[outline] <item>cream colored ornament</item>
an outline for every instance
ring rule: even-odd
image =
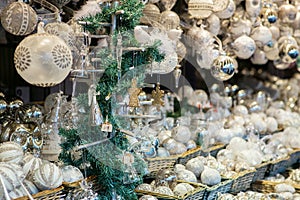
[[[204,165],[202,161],[200,159],[196,158],[193,158],[189,160],[186,164],[186,169],[193,172],[196,176],[196,177],[200,177],[200,175],[204,169]]]
[[[189,0],[188,5],[188,11],[190,15],[194,18],[203,19],[208,17],[212,14],[214,6],[212,0]]]
[[[27,35],[31,33],[35,30],[38,20],[38,17],[36,13],[33,8],[30,7],[30,5],[23,2],[17,1],[19,2],[14,2],[10,4],[4,9],[2,10],[1,17],[1,22],[4,29],[10,33],[14,35],[18,35],[20,36]]]
[[[299,47],[295,38],[287,36],[283,36],[278,40],[279,52],[280,58],[283,63],[290,63],[295,62],[299,54]]]
[[[194,190],[193,186],[192,186],[187,183],[180,183],[176,185],[173,191],[176,196],[182,196]]]
[[[278,42],[276,40],[272,40],[272,43],[269,45],[264,46],[263,49],[267,58],[270,60],[275,60],[279,59],[279,53]]]
[[[61,169],[54,164],[49,162],[44,162],[43,165],[34,172],[33,179],[34,184],[41,190],[46,190],[53,189],[58,187],[62,184],[63,178],[62,174]]]
[[[149,4],[146,4],[143,10],[143,15],[140,19],[141,23],[145,24],[149,24],[150,25],[154,23],[155,22],[159,22],[160,16],[160,12],[159,8],[155,5],[151,3],[147,3]]]
[[[155,188],[154,192],[167,195],[172,196],[174,196],[174,193],[173,192],[169,187],[165,186],[160,186],[156,188]]]
[[[209,168],[210,167],[205,167],[205,168],[201,174],[201,181],[204,185],[205,184],[209,186],[212,186],[220,183],[221,181],[221,176],[219,172],[215,169]]]
[[[252,30],[250,37],[255,41],[257,47],[260,48],[264,48],[262,47],[272,42],[272,33],[268,27],[261,25],[253,29]]]
[[[243,35],[234,40],[234,41],[232,45],[233,46],[233,50],[236,56],[242,59],[247,59],[251,57],[254,53],[256,49],[256,45],[254,40],[251,38],[245,35]]]
[[[221,19],[227,19],[231,17],[231,15],[232,17],[236,9],[236,5],[233,0],[229,0],[229,2],[226,8],[224,10],[214,13]]]
[[[33,181],[33,177],[34,171],[41,167],[43,163],[43,161],[42,159],[35,156],[29,153],[25,155],[23,159],[23,170],[25,175],[28,180]]]
[[[193,182],[197,183],[197,178],[194,173],[188,170],[184,169],[182,170],[180,170],[177,174],[177,178],[178,180],[182,180],[188,182]]]
[[[160,0],[160,3],[164,9],[165,10],[171,10],[174,6],[176,2],[176,0]]]
[[[181,126],[180,124],[180,126],[173,128],[172,132],[172,136],[177,142],[186,143],[190,140],[191,134],[191,133],[188,127],[184,126]]]
[[[216,12],[222,11],[226,9],[228,7],[229,1],[230,0],[213,0],[213,11]]]
[[[76,167],[71,165],[68,165],[61,168],[61,169],[63,177],[63,182],[72,183],[72,182],[76,182],[82,180],[84,177],[81,171]]]
[[[71,51],[64,41],[57,36],[46,33],[36,33],[25,38],[17,47],[14,54],[14,61],[16,69],[19,74],[24,80],[33,85],[37,86],[46,87],[50,87],[58,84],[62,82],[67,76],[71,70],[72,64],[72,55]]]
[[[152,185],[151,185],[147,183],[143,183],[139,185],[138,185],[136,189],[139,190],[152,192],[153,190],[153,189]]]
[[[9,192],[9,194],[10,198],[15,199],[25,196],[26,196],[26,194],[22,189],[18,187],[17,189],[16,187],[13,191]]]
[[[174,143],[174,148],[173,148],[169,150],[171,156],[172,155],[178,155],[183,153],[187,151],[187,148],[186,147],[183,143],[177,142]]]
[[[138,199],[140,200],[159,200],[155,197],[150,195],[143,195],[143,196]]]
[[[180,20],[179,16],[175,12],[168,10],[165,11],[161,13],[159,21],[163,27],[167,30],[175,29],[179,27],[180,21]]]
[[[251,58],[251,62],[254,64],[259,65],[263,65],[267,63],[268,61],[267,57],[266,56],[264,51],[260,49],[256,49],[252,57]]]
[[[1,14],[3,9],[11,3],[16,2],[13,0],[2,0],[4,1],[0,1],[0,16]]]
[[[14,142],[5,142],[1,144],[0,145],[0,162],[4,162],[11,163],[19,164],[23,157],[23,151],[22,147],[18,144]]]
[[[38,193],[39,191],[36,186],[35,186],[33,182],[30,181],[25,179],[23,182],[23,184],[27,190],[31,195]]]
[[[261,11],[262,7],[262,5],[261,0],[246,0],[246,2],[245,6],[247,14],[252,18],[254,18],[258,17]]]
[[[3,163],[0,163],[0,175],[2,178],[4,182],[5,186],[8,191],[9,192],[13,190],[17,187],[20,186],[20,181],[23,181],[24,178],[22,169],[20,166],[13,164],[5,163],[1,162]],[[2,193],[3,195],[3,189],[4,188],[0,187],[0,194]]]
[[[218,18],[215,14],[211,14],[207,19],[207,21],[208,25],[207,30],[213,34],[214,35],[218,35],[220,31],[221,26],[219,16]]]
[[[275,25],[271,25],[270,27],[269,25],[269,30],[271,31],[273,40],[277,40],[280,36],[280,31],[279,27]]]
[[[70,49],[75,50],[76,46],[75,47],[75,42],[76,38],[75,33],[71,26],[66,23],[60,22],[56,22],[52,23],[48,23],[45,27],[45,32],[50,34],[55,35],[59,37],[68,45]]]
[[[294,5],[290,4],[287,2],[285,3],[279,7],[278,12],[278,16],[282,23],[293,23],[296,18],[298,10],[297,9]]]

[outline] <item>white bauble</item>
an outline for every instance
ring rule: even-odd
[[[71,165],[68,165],[61,168],[63,178],[63,182],[71,183],[74,182],[78,181],[83,179],[84,177],[81,171],[76,167]]]
[[[180,184],[177,184],[173,190],[174,194],[177,196],[182,196],[188,192],[187,188],[182,183],[178,183]]]
[[[221,178],[220,173],[215,169],[213,169],[206,167],[205,168],[201,174],[201,181],[204,185],[205,184],[209,186],[212,186],[220,183],[221,182]]]
[[[9,192],[13,190],[17,187],[20,186],[20,181],[23,181],[24,177],[22,169],[20,166],[10,163],[6,163],[0,162],[0,177],[1,175],[6,188],[8,191]],[[0,187],[0,194],[2,193],[3,195],[3,189],[4,188]]]
[[[182,143],[186,143],[190,140],[191,134],[191,133],[188,127],[180,125],[181,126],[176,126],[178,127],[173,128],[172,133],[172,137],[177,141]]]
[[[247,35],[243,35],[234,40],[233,45],[233,50],[236,56],[242,59],[249,59],[254,53],[256,49],[256,45],[254,40],[248,36]]]
[[[152,185],[151,185],[147,183],[143,183],[139,185],[136,187],[137,190],[148,191],[150,192],[154,190],[153,189]]]
[[[44,162],[42,166],[34,172],[33,179],[34,184],[41,190],[47,190],[56,188],[62,185],[63,178],[62,173],[60,168],[54,164],[49,162]]]
[[[272,133],[278,130],[278,125],[277,120],[273,117],[267,117],[266,120],[267,127],[267,131],[270,133]]]
[[[180,164],[176,164],[174,167],[174,169],[175,173],[179,173],[181,170],[185,170],[186,168],[184,165]]]
[[[38,193],[39,191],[36,186],[35,186],[33,182],[30,181],[25,179],[23,182],[23,184],[26,188],[28,192],[32,195]]]
[[[286,192],[295,193],[296,190],[295,189],[292,185],[285,183],[280,183],[282,184],[277,184],[274,189],[275,189],[276,194],[277,193],[281,193]]]
[[[197,183],[197,178],[194,173],[188,170],[184,169],[185,170],[180,170],[177,174],[177,178],[178,180],[182,180],[188,182],[193,182]]]
[[[72,55],[71,51],[67,45],[62,39],[57,36],[46,33],[37,33],[29,36],[22,40],[17,47],[14,54],[14,62],[16,69],[18,73],[24,80],[33,85],[37,86],[46,87],[50,87],[58,84],[62,82],[67,76],[71,70],[72,64]]]
[[[23,150],[21,146],[17,143],[13,142],[5,142],[1,144],[0,145],[0,162],[4,162],[13,163],[19,164],[23,157]]]
[[[39,168],[40,168],[41,164],[42,166],[43,161],[42,159],[34,156],[35,155],[30,154],[26,154],[23,159],[23,170],[25,175],[28,180],[32,181],[33,175],[35,170]]]
[[[155,197],[150,195],[143,195],[143,196],[138,199],[140,200],[159,200]]]
[[[227,19],[231,17],[234,13],[236,9],[236,6],[233,0],[229,0],[229,2],[227,6],[228,7],[223,10],[215,13],[220,19]]]
[[[193,172],[196,176],[196,177],[200,177],[200,175],[204,169],[204,165],[202,161],[200,159],[196,158],[193,158],[189,160],[186,164],[186,169]]]
[[[187,150],[186,146],[182,143],[178,142],[175,142],[175,144],[174,148],[170,149],[169,151],[171,155],[178,155],[183,153],[187,151]]]
[[[19,188],[15,188],[13,191],[9,192],[9,194],[10,198],[15,199],[25,196],[26,196],[26,192],[25,194],[24,192],[21,188],[17,187]]]
[[[174,196],[174,194],[170,188],[165,186],[161,186],[157,187],[154,191],[154,192],[167,195],[172,196]]]
[[[162,147],[159,147],[157,150],[157,157],[169,157],[170,155],[169,151]]]

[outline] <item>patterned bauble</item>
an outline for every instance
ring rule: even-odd
[[[41,167],[43,163],[43,160],[40,158],[36,157],[33,155],[28,153],[28,154],[25,155],[23,159],[23,170],[25,175],[27,179],[28,180],[32,181],[33,175],[35,170]]]
[[[60,22],[54,22],[52,23],[48,23],[45,27],[45,32],[49,33],[50,34],[55,35],[59,37],[64,40],[64,41],[70,48],[71,49],[75,49],[75,42],[76,38],[75,33],[72,27],[66,23]]]
[[[191,16],[195,18],[203,19],[208,17],[212,14],[213,10],[213,1],[211,0],[189,0],[188,7],[188,11]]]
[[[15,2],[10,4],[4,9],[3,10],[1,14],[1,22],[4,29],[8,32],[14,35],[21,35],[19,36],[27,35],[31,33],[35,30],[38,20],[38,17],[35,11],[28,4],[21,2]]]
[[[34,184],[41,190],[47,190],[56,188],[62,185],[63,178],[62,173],[60,168],[54,164],[49,162],[44,162],[43,165],[34,172],[33,179]]]
[[[23,40],[21,42],[16,49],[14,55],[14,61],[17,71],[22,78],[29,83],[33,85],[44,87],[50,87],[56,85],[60,83],[66,78],[70,71],[72,66],[72,55],[71,51],[66,43],[62,39],[57,36],[46,33],[37,33],[27,37]]]
[[[0,2],[0,16],[1,14],[3,9],[9,5],[11,3],[16,2],[13,0],[3,0],[1,1]]]
[[[158,7],[154,4],[149,3],[147,4],[146,4],[143,10],[143,15],[140,19],[140,22],[144,24],[153,24],[153,22],[158,22],[160,17],[160,11]]]
[[[81,171],[76,167],[71,165],[66,165],[68,166],[65,166],[61,168],[63,177],[63,182],[71,183],[74,182],[78,181],[83,179],[84,177]]]
[[[0,162],[0,175],[2,178],[4,182],[5,186],[8,191],[9,192],[13,190],[17,187],[20,186],[20,181],[23,181],[24,177],[22,169],[19,165],[8,163]],[[4,188],[0,187],[0,194],[3,194],[3,189]]]
[[[180,23],[180,19],[178,15],[174,12],[169,10],[165,10],[167,11],[162,12],[160,16],[160,23],[164,26],[166,30],[169,30],[178,28]]]
[[[5,142],[0,145],[0,162],[4,162],[11,163],[19,164],[23,157],[23,150],[21,146],[17,143],[13,142]]]
[[[215,59],[211,68],[211,73],[216,79],[221,81],[225,81],[231,78],[234,74],[236,70],[234,59],[228,56],[224,55],[220,55]]]

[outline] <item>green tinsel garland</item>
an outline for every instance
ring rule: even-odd
[[[102,65],[106,69],[97,86],[97,91],[101,92],[97,99],[103,116],[108,118],[114,129],[113,132],[114,137],[107,142],[89,148],[82,151],[82,154],[78,156],[73,150],[77,146],[106,138],[101,134],[100,127],[92,127],[88,125],[88,117],[84,116],[78,124],[77,130],[67,130],[61,129],[60,134],[64,140],[61,145],[62,147],[60,158],[64,163],[73,165],[80,168],[85,162],[90,164],[86,171],[87,175],[97,175],[99,183],[103,188],[99,193],[99,199],[108,200],[112,199],[114,190],[125,200],[133,200],[138,198],[133,189],[141,182],[136,182],[132,184],[124,184],[123,179],[125,175],[125,167],[118,156],[122,154],[122,151],[127,149],[129,145],[127,138],[118,130],[121,122],[112,115],[112,106],[113,98],[112,94],[115,92],[126,92],[129,87],[133,77],[137,78],[140,83],[145,77],[145,67],[153,61],[159,62],[164,59],[164,55],[161,54],[158,49],[160,42],[156,41],[153,45],[146,47],[144,51],[136,51],[137,55],[133,57],[133,52],[124,52],[122,56],[122,75],[126,75],[126,80],[118,84],[118,75],[117,62],[110,51],[106,50],[98,52],[98,56],[102,58]],[[102,12],[93,17],[88,17],[81,20],[92,22],[85,29],[95,34],[100,27],[99,22],[110,22],[112,14],[117,10],[123,10],[125,11],[121,18],[120,23],[115,32],[119,33],[123,35],[123,46],[133,46],[139,44],[134,40],[133,29],[139,23],[139,19],[142,15],[143,5],[139,0],[121,0],[120,5],[115,8],[103,8]],[[138,155],[135,155],[135,161],[133,165],[140,174],[140,176],[144,176],[146,164]],[[87,96],[84,94],[78,97],[81,103],[87,102]],[[134,74],[129,68],[135,65],[135,70]],[[116,33],[112,35],[114,43],[116,39]],[[88,112],[89,109],[87,104],[83,105]]]

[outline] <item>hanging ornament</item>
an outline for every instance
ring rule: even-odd
[[[226,8],[224,10],[214,13],[221,19],[227,19],[231,17],[234,13],[236,9],[236,5],[234,1],[233,0],[229,0],[229,2]]]
[[[158,110],[160,110],[160,106],[163,106],[164,104],[164,103],[163,99],[162,99],[164,95],[164,91],[162,90],[160,90],[160,85],[161,84],[157,83],[155,90],[152,91],[152,95],[153,99],[152,105],[155,105],[156,106]]]
[[[90,87],[88,92],[89,100],[90,111],[89,120],[91,126],[100,126],[103,122],[103,117],[98,103],[96,97],[97,95],[101,95],[100,94],[99,92],[96,92],[96,85],[92,84]]]
[[[283,63],[291,63],[295,62],[299,54],[299,47],[295,38],[287,36],[283,36],[278,40],[279,52],[279,56],[280,58]]]
[[[27,35],[31,33],[35,30],[38,20],[38,17],[35,11],[27,4],[22,1],[18,1],[10,4],[4,9],[3,10],[1,14],[1,22],[4,29],[8,32],[14,35],[18,35],[20,36]]]
[[[237,67],[236,63],[232,57],[226,55],[226,52],[223,50],[222,43],[219,38],[215,36],[215,38],[219,46],[219,56],[216,58],[215,58],[211,67],[211,73],[216,79],[221,81],[225,81],[231,78],[234,74],[237,68]]]
[[[261,0],[246,0],[245,7],[247,13],[250,17],[251,18],[255,18],[260,14],[262,6]]]
[[[160,16],[160,11],[158,7],[155,4],[149,3],[147,4],[146,4],[143,10],[143,15],[140,19],[140,22],[144,24],[150,25],[154,23],[155,22],[159,22]]]
[[[236,56],[242,59],[247,59],[251,57],[254,54],[256,47],[255,41],[253,39],[246,35],[242,35],[235,40],[234,41],[232,45],[233,49],[234,52]]]
[[[277,21],[278,17],[277,11],[275,9],[273,3],[264,3],[260,13],[260,17],[261,19],[263,24],[266,25],[274,24]]]
[[[213,34],[214,35],[218,35],[220,31],[221,25],[219,17],[218,18],[215,14],[211,14],[207,19],[206,22],[208,23],[207,30]]]
[[[281,22],[285,24],[292,23],[293,23],[296,18],[298,10],[297,9],[294,5],[290,4],[289,5],[289,1],[287,1],[279,7],[278,12],[278,16]]]
[[[73,31],[72,27],[65,23],[61,22],[54,22],[52,23],[48,23],[45,27],[45,32],[50,34],[55,35],[59,37],[64,40],[64,42],[68,45],[71,50],[75,50],[75,42],[76,38],[74,30]]]
[[[169,30],[178,28],[180,24],[180,20],[179,16],[175,12],[168,10],[165,11],[161,13],[159,21],[161,25],[166,29],[164,30]]]
[[[262,47],[272,42],[272,33],[269,28],[263,25],[260,25],[260,26],[253,28],[250,36],[255,42],[257,47],[260,48],[264,48]]]
[[[1,115],[6,112],[8,106],[6,101],[4,97],[0,97],[0,115]]]
[[[129,107],[138,107],[140,106],[138,96],[141,91],[141,89],[137,87],[137,80],[134,78],[133,78],[131,83],[131,87],[128,89],[129,97]]]
[[[178,63],[179,63],[184,59],[187,52],[187,50],[185,46],[182,42],[178,40],[177,42],[176,49],[176,53],[178,57]]]
[[[263,65],[267,63],[268,61],[268,60],[264,51],[260,49],[256,49],[254,53],[251,58],[251,62],[254,64],[259,65]]]
[[[235,39],[243,35],[243,34],[250,35],[252,28],[252,24],[250,20],[242,18],[241,17],[238,13],[235,13],[231,19],[230,20],[230,28],[229,28],[232,38]]]
[[[126,167],[124,173],[125,171],[125,174],[123,178],[123,183],[126,184],[130,184],[138,181],[139,180],[140,180],[136,171],[133,165],[132,165],[134,162],[134,155],[129,152],[125,151],[123,154],[122,158],[122,162],[125,166]]]
[[[69,73],[71,69],[72,63],[72,54],[69,48],[62,39],[54,35],[46,33],[42,33],[40,31],[37,33],[29,36],[24,39],[17,47],[14,54],[14,61],[17,71],[22,78],[29,83],[33,85],[44,87],[50,87],[56,85],[60,83],[66,78]],[[38,25],[42,27],[42,24]]]
[[[177,65],[173,72],[173,73],[175,80],[175,87],[178,88],[179,84],[179,82],[182,72],[180,68],[182,66],[178,65]]]
[[[213,11],[216,12],[222,11],[226,9],[227,8],[230,1],[228,0],[213,0]]]
[[[176,0],[160,0],[160,4],[161,4],[164,10],[171,10],[174,6],[176,2]]]
[[[191,16],[191,17],[199,19],[204,19],[208,17],[212,14],[214,6],[214,4],[213,0],[189,0],[188,5],[188,12]]]

